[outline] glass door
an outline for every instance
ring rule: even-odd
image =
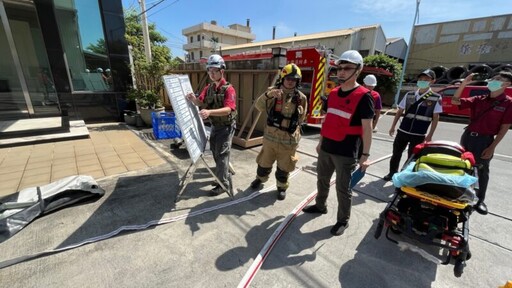
[[[53,80],[41,31],[34,3],[30,0],[4,1],[0,0],[8,20],[6,32],[12,35],[5,34],[10,41],[10,48],[13,62],[9,69],[0,69],[0,79],[2,79],[2,73],[6,72],[19,75],[18,81],[13,80],[13,86],[9,89],[24,95],[21,97],[13,97],[16,101],[9,106],[13,109],[17,109],[21,113],[28,111],[29,117],[47,115],[58,115],[60,110],[59,103]],[[0,41],[0,50],[2,49],[6,42]],[[26,103],[18,103],[22,100]]]
[[[23,78],[20,70],[19,70],[14,67],[20,66],[17,55],[12,53],[15,48],[5,11],[2,1],[0,0],[0,55],[4,55],[0,59],[0,111],[2,118],[12,118],[23,117],[22,114],[28,116],[29,110],[26,100],[29,94],[25,95],[20,78]]]

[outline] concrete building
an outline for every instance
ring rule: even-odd
[[[317,33],[258,42],[243,44],[227,47],[222,47],[222,54],[233,54],[251,51],[263,50],[279,46],[287,48],[298,47],[317,46],[332,50],[334,54],[340,55],[344,51],[352,49],[357,50],[364,56],[379,54],[385,53],[387,41],[381,26],[377,24],[373,25]]]
[[[0,0],[0,67],[0,120],[14,120],[26,118],[52,117],[62,115],[65,109],[71,119],[79,119],[87,121],[114,121],[120,119],[127,87],[131,84],[128,48],[124,35],[125,31],[123,10],[121,0],[96,0],[86,1],[64,0],[38,0],[8,1]]]
[[[182,30],[182,34],[187,38],[187,44],[183,44],[183,50],[188,51],[188,62],[196,62],[202,58],[207,57],[215,52],[220,53],[218,52],[230,46],[249,43],[257,37],[251,33],[250,22],[248,18],[245,26],[238,24],[230,24],[227,28],[217,25],[217,21],[213,20],[209,23],[203,23],[186,28]]]
[[[512,63],[512,14],[495,16],[421,25],[415,26],[406,69],[406,79],[414,79],[417,74],[425,68],[438,67],[438,77],[448,77],[448,71],[455,68],[459,71],[471,70],[478,66],[486,65],[491,68],[483,67],[483,71]],[[457,76],[463,76],[458,74],[450,76],[448,80]]]
[[[407,47],[407,43],[405,42],[404,38],[400,38],[396,37],[398,38],[388,38],[386,43],[385,54],[391,57],[396,59],[400,62],[401,62],[405,59]]]

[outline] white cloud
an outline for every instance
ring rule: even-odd
[[[293,28],[290,27],[286,25],[287,24],[283,22],[279,22],[276,26],[276,38],[281,38],[293,36],[293,33],[297,31],[293,31]]]
[[[360,0],[358,1],[354,1],[353,6],[353,10],[359,13],[366,14],[370,16],[388,17],[393,15],[400,14],[411,9],[415,9],[415,0]]]

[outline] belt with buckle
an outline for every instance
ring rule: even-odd
[[[469,136],[476,137],[493,137],[493,135],[482,134],[477,132],[469,132]]]

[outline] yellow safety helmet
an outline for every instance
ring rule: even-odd
[[[292,63],[285,66],[284,66],[280,73],[280,78],[283,79],[286,77],[292,77],[298,80],[300,80],[302,77],[301,71],[299,67],[295,64]]]

